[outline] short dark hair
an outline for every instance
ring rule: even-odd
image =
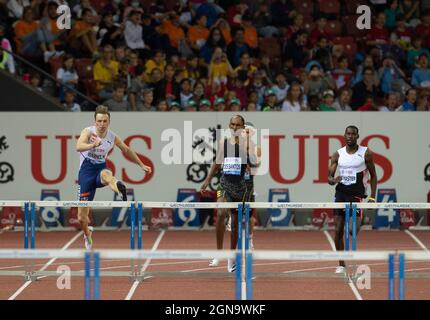
[[[241,115],[237,114],[238,115],[235,115],[231,118],[235,118],[236,117],[241,119],[243,125],[245,125],[245,120]]]
[[[359,133],[359,130],[357,126],[353,125],[350,125],[346,127],[345,132],[345,134],[348,129],[352,129],[356,130],[357,134]]]
[[[95,111],[94,118],[95,120],[97,115],[98,114],[107,114],[110,120],[110,113],[108,107],[103,105],[99,105],[99,107],[98,105]]]

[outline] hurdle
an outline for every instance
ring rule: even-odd
[[[0,206],[15,206],[24,207],[24,251],[28,252],[16,258],[40,259],[47,257],[42,254],[48,250],[37,251],[35,237],[35,217],[36,207],[129,207],[131,219],[130,238],[130,251],[124,250],[127,258],[141,260],[148,257],[160,259],[177,258],[187,259],[188,255],[184,252],[179,251],[175,253],[169,252],[160,254],[143,250],[142,241],[143,236],[142,225],[143,208],[208,208],[212,209],[221,208],[239,208],[238,221],[242,222],[243,212],[245,216],[245,225],[244,229],[241,222],[238,226],[238,248],[235,253],[222,250],[206,251],[193,256],[194,259],[202,258],[207,259],[215,258],[224,259],[235,258],[237,262],[236,277],[236,299],[249,300],[253,298],[252,268],[253,260],[300,260],[300,256],[313,257],[307,253],[301,255],[296,252],[269,251],[270,257],[259,251],[253,252],[249,250],[249,209],[254,208],[268,208],[307,209],[322,208],[345,209],[346,214],[352,214],[352,245],[353,251],[337,252],[323,252],[319,251],[313,253],[316,260],[334,261],[339,260],[354,261],[366,258],[372,258],[369,260],[386,260],[389,264],[389,298],[394,299],[394,273],[395,258],[399,258],[399,299],[404,299],[405,295],[404,274],[404,263],[406,259],[410,259],[412,252],[385,252],[380,256],[375,256],[373,252],[356,252],[356,209],[430,209],[430,203],[291,203],[266,203],[262,202],[244,203],[229,203],[185,202],[156,202],[136,201],[132,202],[104,201],[83,202],[75,201],[0,201]],[[97,270],[95,277],[106,276],[130,276],[129,272],[105,272]],[[30,279],[45,275],[59,275],[51,271],[41,271],[30,274]],[[98,269],[99,260],[109,256],[109,252],[101,250],[96,262],[93,269]],[[18,275],[29,276],[27,272],[19,272],[1,271],[0,275]],[[415,254],[426,259],[430,260],[428,252],[416,252]],[[133,276],[143,280],[143,274],[140,269]],[[76,270],[72,275],[83,276],[89,276]],[[97,298],[99,294],[99,289],[93,289],[95,293],[92,298]],[[137,209],[137,238],[135,237],[136,225],[136,207]],[[59,257],[68,257],[67,254],[62,253]],[[33,258],[30,252],[34,252],[37,257]],[[118,258],[125,257],[117,252]],[[85,251],[79,257],[84,259]],[[345,232],[345,236],[349,236],[349,232]],[[46,255],[57,253],[54,251]],[[145,275],[151,274],[145,271]],[[95,284],[99,285],[98,279]]]

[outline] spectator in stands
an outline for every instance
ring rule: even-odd
[[[429,88],[430,86],[430,79],[429,60],[428,55],[424,53],[419,56],[419,58],[418,63],[419,67],[413,71],[411,84],[415,87],[421,87]]]
[[[145,43],[143,39],[143,30],[141,18],[141,13],[138,11],[131,11],[129,18],[125,23],[124,36],[127,47],[128,47],[139,52],[139,57],[142,59],[147,59],[149,56],[149,51],[151,48],[147,45]]]
[[[224,12],[224,9],[223,9],[212,1],[205,1],[200,4],[200,5],[196,10],[196,15],[199,16],[206,16],[207,20],[206,24],[208,28],[210,28],[216,23],[218,15],[223,12]]]
[[[129,97],[130,107],[131,111],[135,111],[137,110],[137,106],[139,103],[139,105],[143,104],[142,96],[141,93],[143,89],[147,86],[145,79],[146,79],[145,70],[143,66],[140,65],[136,67],[136,77],[132,79],[131,85],[129,93]]]
[[[139,0],[133,0],[128,2],[129,5],[125,7],[123,11],[123,15],[122,20],[125,21],[126,21],[132,11],[135,11],[140,13],[141,15],[142,13],[143,15],[144,11]]]
[[[378,71],[378,76],[380,80],[382,94],[386,94],[392,91],[402,93],[407,90],[408,84],[403,80],[406,75],[396,63],[391,55],[387,55],[383,61],[381,68]]]
[[[388,6],[384,11],[386,18],[385,27],[390,30],[392,30],[396,27],[396,23],[397,17],[401,15],[401,11],[399,5],[399,0],[389,0],[387,4],[388,4]]]
[[[317,43],[320,38],[323,37],[330,39],[330,35],[326,30],[327,23],[327,19],[324,15],[320,15],[316,20],[316,25],[309,35],[309,40],[311,47],[314,47]]]
[[[421,23],[415,27],[415,34],[423,37],[423,47],[428,48],[430,48],[430,9],[426,9],[428,10],[423,11],[421,17]]]
[[[227,88],[231,91],[235,92],[235,96],[240,100],[241,104],[241,106],[246,106],[248,101],[247,100],[247,95],[248,97],[247,90],[248,92],[246,85],[245,87],[245,82],[246,82],[248,78],[247,77],[246,71],[240,71],[237,76],[232,78],[229,82]]]
[[[279,111],[279,107],[276,102],[277,99],[276,94],[272,89],[268,89],[265,93],[265,101],[263,107],[262,105],[262,110],[263,112],[274,111]]]
[[[226,45],[230,44],[232,42],[231,31],[231,30],[230,26],[227,21],[223,16],[220,16],[220,17],[217,21],[213,27],[215,27],[219,28],[224,38]]]
[[[229,103],[229,107],[231,112],[238,112],[242,111],[242,107],[241,102],[238,98],[232,98]]]
[[[366,55],[363,61],[357,68],[355,76],[353,80],[352,81],[351,86],[353,86],[359,82],[363,80],[363,72],[364,68],[369,67],[373,69],[376,68],[373,66],[375,66],[373,58],[371,55]],[[380,81],[377,73],[375,71],[374,75],[374,79],[373,80],[376,86],[379,86]]]
[[[247,101],[249,102],[248,103],[246,107],[245,111],[249,112],[253,112],[257,111],[257,107],[256,103],[252,102]]]
[[[322,102],[319,108],[320,111],[336,111],[336,108],[334,103],[335,101],[335,95],[333,90],[326,90],[325,92],[324,90],[322,97],[323,97]]]
[[[169,111],[172,112],[179,112],[183,110],[180,107],[179,103],[175,102],[177,101],[172,101],[169,107]]]
[[[254,75],[257,71],[257,68],[252,64],[251,63],[251,58],[248,52],[243,52],[240,59],[240,63],[234,70],[234,72],[237,76],[239,72],[244,71],[247,76],[247,78],[244,84],[246,86],[250,85],[251,82]]]
[[[244,33],[244,29],[240,27],[234,31],[234,39],[227,47],[227,53],[228,59],[234,69],[235,68],[240,64],[240,58],[242,54],[242,53],[246,52],[251,53],[251,51],[249,47],[245,42]]]
[[[209,100],[207,99],[202,99],[200,102],[199,106],[198,111],[209,112],[207,111],[212,111],[211,108],[211,104]]]
[[[68,111],[77,112],[81,112],[81,107],[75,100],[76,95],[75,92],[68,90],[65,93],[64,97],[64,101],[63,105],[66,109]]]
[[[363,71],[363,80],[354,85],[352,95],[351,106],[353,110],[357,110],[361,106],[363,106],[366,102],[366,95],[371,95],[372,97],[376,97],[378,92],[377,87],[374,81],[374,70],[370,67],[365,67]]]
[[[391,112],[396,111],[399,106],[399,94],[395,92],[390,92],[385,95],[385,106],[382,106],[377,109],[382,112]]]
[[[248,97],[247,102],[248,100],[248,106],[250,103],[254,103],[255,105],[256,110],[260,111],[261,109],[261,105],[258,104],[258,93],[254,90],[249,90],[248,93]]]
[[[410,88],[406,93],[406,98],[404,102],[395,110],[397,111],[416,111],[417,91],[416,89],[412,88]]]
[[[367,93],[366,92],[364,101],[365,101],[363,105],[358,107],[356,111],[364,112],[367,111],[379,111],[378,107],[376,105],[375,99],[374,95]]]
[[[225,98],[219,97],[215,99],[214,106],[214,111],[221,112],[226,110]]]
[[[233,69],[228,60],[226,55],[219,46],[214,51],[209,68],[209,84],[211,87],[212,83],[219,84],[226,84],[229,76],[233,75]]]
[[[0,53],[0,69],[5,69],[7,65],[9,73],[14,74],[15,74],[16,69],[13,55],[3,50]],[[14,52],[12,46],[10,42],[5,36],[5,28],[1,23],[0,26],[0,47],[10,52]]]
[[[270,10],[270,12],[273,18],[273,22],[276,27],[285,27],[291,24],[291,21],[297,11],[294,10],[294,5],[292,1],[280,0],[276,0],[271,3]]]
[[[405,0],[400,0],[400,8],[404,15],[408,24],[414,27],[420,22],[419,18],[420,14],[420,5],[419,1]]]
[[[244,41],[248,46],[251,52],[252,57],[253,56],[257,56],[258,54],[258,40],[257,29],[253,26],[251,14],[247,11],[246,12],[242,17],[242,23],[241,25],[244,31]]]
[[[187,60],[183,75],[186,78],[190,79],[191,82],[193,86],[195,82],[195,81],[205,74],[206,73],[207,75],[207,72],[202,72],[202,69],[206,69],[205,68],[202,64],[201,66],[199,59],[196,55],[191,55]]]
[[[344,88],[339,91],[338,97],[335,102],[334,105],[337,111],[352,111],[352,109],[350,105],[351,99],[351,93],[349,88]]]
[[[253,80],[249,88],[250,92],[251,90],[256,92],[257,94],[258,99],[257,101],[257,105],[262,106],[264,102],[264,94],[267,88],[271,86],[271,84],[268,80],[265,74],[265,73],[260,70],[255,73]]]
[[[119,45],[124,41],[123,37],[125,26],[124,22],[118,25],[113,22],[113,16],[112,12],[106,12],[102,17],[100,27],[97,33],[97,41],[98,45],[103,47],[107,44],[110,44],[111,46],[116,48]]]
[[[375,22],[372,26],[372,28],[367,34],[367,45],[372,48],[375,48],[381,58],[385,54],[391,50],[390,41],[390,35],[389,31],[385,26],[385,22],[386,20],[384,12],[379,12],[376,17]]]
[[[183,108],[187,105],[189,100],[193,98],[192,84],[189,78],[184,78],[180,83],[180,90],[179,99],[181,107]]]
[[[62,49],[65,47],[60,37],[65,34],[65,31],[58,28],[57,23],[58,16],[57,11],[58,5],[56,2],[50,1],[47,6],[47,16],[44,16],[40,21],[40,28],[38,31],[38,37],[42,44],[42,51],[44,43],[49,51],[45,51],[44,56],[46,63],[50,57],[61,56],[64,52]]]
[[[277,23],[274,21],[275,15],[269,11],[268,5],[264,3],[260,3],[259,7],[255,12],[252,21],[257,30],[258,35],[262,37],[271,37],[278,36],[279,32],[278,28],[273,24]],[[276,12],[276,17],[279,17],[279,12]],[[284,18],[281,19],[285,20]]]
[[[155,111],[156,109],[154,105],[153,104],[154,100],[153,89],[151,88],[146,88],[141,91],[142,96],[142,104],[137,104],[137,111]]]
[[[180,43],[181,41],[185,41],[185,35],[184,31],[180,25],[179,17],[177,13],[175,12],[171,12],[171,13],[163,18],[163,20],[161,28],[162,28],[162,32],[167,35],[170,41],[170,43],[171,47],[175,49],[177,53],[178,52]]]
[[[295,112],[306,111],[307,109],[304,99],[304,95],[301,88],[300,83],[296,82],[294,82],[289,86],[288,91],[286,97],[282,104],[282,111],[293,112]]]
[[[407,57],[407,67],[413,69],[418,63],[418,59],[421,54],[426,54],[430,59],[430,51],[426,48],[422,48],[423,38],[421,34],[418,34],[413,37],[412,42],[411,48],[408,50]]]
[[[206,42],[202,47],[200,51],[200,57],[203,58],[206,63],[209,64],[213,55],[215,48],[220,47],[224,52],[226,48],[226,43],[222,33],[221,30],[217,27],[213,27],[215,28],[212,28],[208,36],[208,38]]]
[[[113,87],[113,91],[112,98],[108,99],[103,104],[109,108],[109,111],[128,111],[129,107],[125,94],[126,87],[123,82],[118,81],[114,83]]]
[[[321,102],[320,103],[320,99],[318,95],[309,95],[307,99],[308,101],[308,105],[310,110],[313,111],[319,111],[319,107]]]
[[[75,5],[72,10],[78,19],[80,19],[82,18],[84,14],[84,10],[90,10],[92,16],[97,16],[97,12],[92,6],[89,0],[79,0],[80,3]]]
[[[15,25],[15,44],[17,48],[17,53],[25,56],[30,59],[38,59],[42,54],[46,63],[53,55],[57,55],[53,41],[53,39],[46,39],[44,31],[45,25],[50,20],[44,19],[41,24],[34,20],[34,12],[31,6],[24,7],[22,18]]]
[[[277,105],[281,105],[285,99],[286,98],[289,87],[288,83],[287,83],[285,75],[281,72],[278,72],[275,79],[275,83],[273,87],[272,85],[272,90],[275,91],[277,99]]]
[[[308,38],[308,33],[304,30],[299,30],[287,43],[284,50],[283,55],[284,60],[292,59],[294,68],[301,68],[305,66],[306,60],[306,50],[307,52],[306,46]]]
[[[164,112],[169,111],[169,107],[167,101],[165,100],[160,100],[157,105],[157,109],[156,111]],[[173,102],[171,103],[177,103],[175,102],[171,101]]]
[[[145,64],[146,73],[148,77],[152,74],[153,69],[155,68],[159,69],[163,74],[167,63],[166,60],[165,53],[161,50],[156,50],[154,53],[152,58],[148,60]]]
[[[24,8],[27,7],[31,6],[33,8],[37,5],[37,1],[23,0],[8,0],[7,3],[7,8],[9,12],[9,17],[15,20],[17,20],[22,19],[24,11]]]
[[[349,63],[348,58],[347,56],[342,56],[337,59],[338,64],[338,68],[337,68],[330,72],[330,74],[333,79],[336,83],[337,90],[350,87],[350,83],[352,79],[354,74],[353,73],[348,67]]]
[[[73,51],[74,57],[82,57],[90,55],[92,57],[98,56],[98,50],[96,33],[93,29],[93,15],[91,9],[84,9],[82,12],[82,19],[75,22],[70,33],[68,42],[69,46]]]
[[[35,89],[40,92],[43,92],[43,90],[41,86],[41,78],[40,74],[36,72],[32,72],[30,75],[30,85]]]
[[[196,100],[192,99],[190,99],[187,104],[185,109],[183,110],[189,112],[193,112],[197,111],[198,102]]]
[[[287,41],[294,37],[296,33],[300,30],[304,30],[304,18],[302,14],[298,13],[296,13],[293,18],[293,23],[287,27],[284,36],[285,40]]]
[[[68,88],[72,88],[76,89],[78,84],[79,78],[74,65],[74,59],[72,55],[67,54],[63,58],[63,62],[62,66],[57,70],[56,79],[63,84],[67,85]],[[64,99],[64,94],[67,88],[63,86],[59,86],[59,97],[62,102]]]
[[[148,83],[148,87],[152,88],[153,90],[157,88],[157,87],[161,85],[161,82],[163,78],[163,74],[160,69],[156,67],[157,68],[153,68],[149,79],[147,83]]]
[[[429,94],[430,94],[427,90],[427,92],[421,92],[418,97],[417,106],[416,110],[419,111],[430,111],[430,107]]]
[[[127,93],[131,86],[132,76],[130,73],[130,62],[128,58],[124,58],[119,61],[118,74],[117,79],[125,85],[125,90]]]
[[[180,84],[174,79],[175,71],[173,65],[167,64],[165,69],[165,73],[163,78],[160,83],[160,85],[155,88],[154,93],[154,99],[156,105],[161,99],[165,99],[169,102],[174,100],[177,101],[180,97]]]
[[[265,53],[261,55],[260,59],[260,64],[258,68],[258,69],[262,74],[266,82],[271,85],[274,80],[276,75],[276,73],[274,69],[276,67],[271,64],[271,60],[268,54]],[[292,60],[291,60],[291,64],[292,64]],[[290,61],[290,60],[286,60],[289,61]]]
[[[242,16],[248,8],[248,5],[243,0],[239,0],[234,4],[229,7],[228,8],[226,13],[227,15],[227,21],[229,25],[233,28],[236,28],[240,26],[242,18]]]
[[[101,58],[97,60],[94,66],[93,71],[93,77],[96,82],[96,88],[100,97],[105,100],[110,99],[112,96],[113,87],[112,87],[114,80],[118,77],[119,63],[112,59],[113,53],[113,49],[111,45],[107,45],[103,48],[103,52]]]
[[[316,95],[320,96],[325,91],[329,89],[333,90],[336,88],[336,84],[329,74],[324,73],[322,69],[316,64],[311,67],[308,77],[305,81],[303,85],[304,85],[304,91],[306,95]]]
[[[201,49],[206,42],[208,38],[209,34],[209,30],[207,27],[207,17],[203,15],[196,17],[196,25],[191,26],[188,30],[187,36],[188,42],[191,48],[197,52]]]
[[[193,95],[193,100],[197,103],[195,104],[199,104],[202,99],[204,98],[205,92],[205,86],[201,80],[199,80],[194,84]]]

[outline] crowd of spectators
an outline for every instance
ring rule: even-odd
[[[0,0],[0,33],[1,47],[13,52],[43,68],[57,79],[55,94],[69,111],[79,111],[84,101],[75,94],[76,89],[113,111],[284,111],[290,112],[311,111],[429,111],[430,83],[430,0],[274,0],[268,1],[246,0],[164,0],[153,1],[139,0]],[[36,72],[22,74],[15,64],[13,57],[4,50],[0,56],[0,68],[19,75],[39,91],[44,91],[44,77]],[[371,8],[371,30],[360,30],[357,26],[357,5],[366,4]],[[67,5],[71,11],[71,29],[60,29],[57,23],[59,5]]]

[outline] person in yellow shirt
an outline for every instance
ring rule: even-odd
[[[226,84],[229,76],[233,76],[233,70],[231,65],[227,58],[227,56],[220,47],[216,47],[214,51],[211,62],[209,66],[209,85],[215,82],[217,84]]]
[[[244,52],[241,54],[240,61],[240,65],[235,68],[234,71],[235,75],[239,74],[240,71],[245,71],[247,74],[247,78],[244,83],[244,86],[248,86],[253,78],[255,74],[257,71],[257,67],[251,64],[251,60],[250,56],[248,52]]]
[[[164,72],[166,64],[166,60],[164,52],[162,50],[158,50],[154,53],[153,57],[146,62],[145,67],[147,77],[147,81],[150,81],[152,70],[157,67],[164,75]]]
[[[209,34],[209,30],[206,26],[207,22],[207,17],[203,15],[201,15],[196,19],[197,23],[197,24],[189,28],[188,33],[188,41],[190,46],[195,50],[199,50],[205,43],[208,38]]]
[[[93,76],[96,83],[96,87],[99,95],[101,99],[107,100],[112,98],[113,92],[113,83],[116,79],[118,75],[118,69],[119,65],[118,62],[112,59],[113,53],[113,47],[110,45],[106,45],[103,49],[103,53],[101,58],[95,64],[93,70]]]

